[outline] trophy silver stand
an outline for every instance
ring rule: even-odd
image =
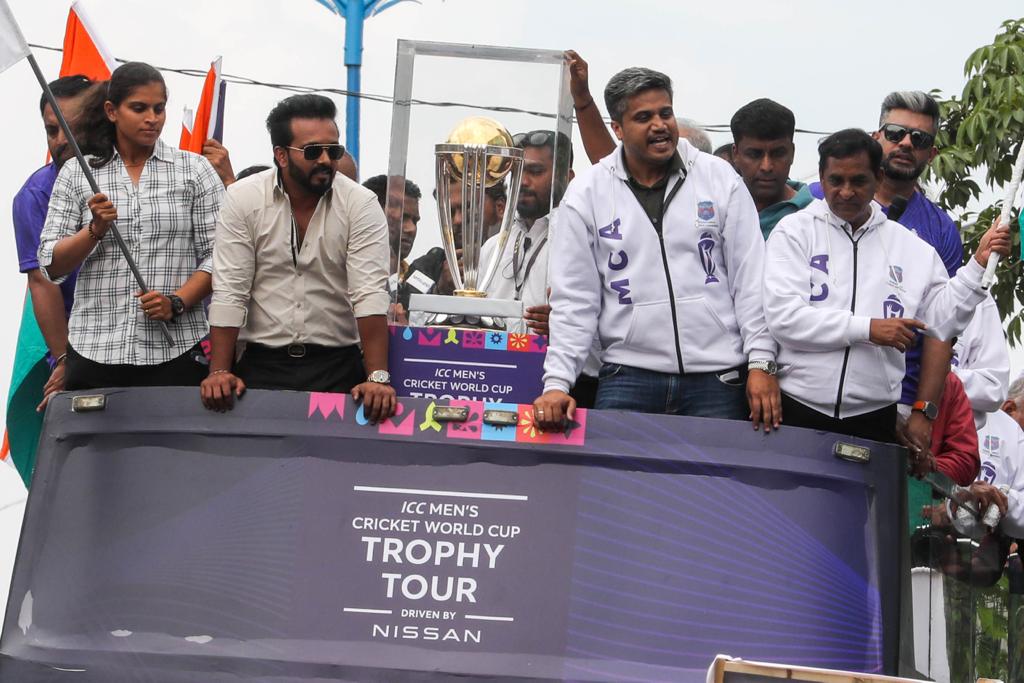
[[[446,143],[435,145],[435,168],[439,221],[442,245],[455,289],[455,296],[414,294],[410,297],[409,312],[426,314],[426,324],[430,326],[462,327],[506,330],[505,318],[523,318],[523,303],[517,300],[487,298],[486,291],[496,273],[510,233],[522,175],[523,151],[513,146],[512,137],[504,126],[490,118],[477,116],[466,119],[456,126]],[[508,198],[497,237],[497,244],[486,264],[481,262],[483,244],[486,239],[485,208],[486,190],[502,180],[509,175]],[[451,188],[453,183],[461,183],[462,221],[460,230],[456,234],[451,207]]]

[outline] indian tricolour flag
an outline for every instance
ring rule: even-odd
[[[4,71],[31,54],[30,50],[6,0],[0,0],[0,72]],[[27,438],[38,440],[40,420],[31,405],[26,413],[16,408],[16,415],[11,414],[11,400],[9,400],[7,419],[9,424],[18,424],[17,435],[5,433],[0,456],[6,464],[12,464],[12,454],[17,450],[26,455],[30,452],[34,462],[36,443],[26,444],[21,442],[25,434],[33,434]],[[19,350],[24,340],[25,353],[21,353],[21,367],[16,360],[12,379],[10,397],[20,404],[17,390],[34,372],[25,365],[36,365],[26,360],[26,353],[39,359],[38,353],[45,354],[46,348],[32,315],[30,300],[26,296],[26,308],[36,334],[30,334],[23,340],[19,333]],[[19,472],[27,486],[31,473],[32,462],[23,462],[24,467],[19,467]],[[10,445],[10,439],[19,442],[17,447]],[[48,372],[40,378],[45,383]],[[16,359],[20,356],[16,351]]]

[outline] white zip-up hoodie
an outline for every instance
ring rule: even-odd
[[[1024,433],[1016,421],[1002,410],[991,412],[987,417],[985,427],[978,431],[978,437],[981,465],[978,479],[997,487],[1007,487],[1008,509],[1000,524],[1001,529],[1005,534],[1014,538],[1021,538],[1024,533]]]
[[[545,362],[544,388],[567,391],[583,367],[596,330],[602,346],[602,361],[666,373],[723,371],[751,360],[774,359],[776,346],[767,329],[761,301],[764,249],[756,208],[742,180],[725,161],[698,151],[685,140],[678,141],[683,170],[667,180],[666,195],[686,176],[663,216],[664,243],[628,185],[621,147],[575,177],[560,205],[558,228],[551,236],[550,267],[551,302],[550,343]]]
[[[840,419],[873,411],[898,401],[905,370],[905,356],[893,347],[875,345],[869,341],[871,320],[892,317],[916,318],[928,325],[925,334],[945,340],[964,331],[985,294],[980,285],[984,269],[973,258],[950,280],[936,250],[902,225],[888,220],[873,201],[869,220],[854,235],[847,223],[833,214],[824,200],[816,200],[803,210],[783,218],[768,238],[764,285],[764,305],[769,328],[779,344],[780,386],[784,393],[817,411]]]
[[[1006,339],[996,305],[992,296],[986,296],[977,309],[969,325],[958,338],[953,350],[952,371],[956,373],[964,385],[964,389],[973,409],[976,427],[979,431],[984,426],[987,413],[998,411],[1007,397],[1010,377],[1010,362]]]

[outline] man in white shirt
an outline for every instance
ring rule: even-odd
[[[672,101],[671,80],[664,74],[636,66],[613,76],[605,90],[605,101],[620,145],[599,163],[578,173],[561,204],[551,247],[551,341],[545,361],[544,394],[534,402],[534,416],[542,429],[559,429],[577,407],[569,392],[588,356],[596,333],[600,336],[603,359],[596,408],[751,420],[769,431],[781,421],[778,386],[774,376],[776,346],[766,327],[761,299],[764,246],[753,201],[738,175],[728,164],[680,139]]]
[[[565,173],[568,181],[574,177],[571,141],[563,135],[557,136],[559,163],[555,163],[556,133],[548,129],[513,135],[514,144],[523,150],[524,158],[522,177],[516,208],[516,214],[494,278],[486,289],[489,297],[522,301],[525,307],[523,319],[506,319],[509,331],[547,335],[549,331],[549,252],[552,231],[556,229],[557,207],[565,191],[566,181],[555,181],[555,174]],[[580,407],[593,407],[597,389],[597,379],[600,363],[597,353],[591,353],[580,376],[576,380],[570,393]],[[481,267],[486,267],[498,245],[498,236],[492,236],[481,249]]]
[[[993,227],[983,236],[975,256],[950,279],[936,250],[894,221],[889,221],[872,199],[881,176],[882,148],[866,132],[849,128],[827,137],[819,147],[819,170],[825,198],[781,220],[768,238],[764,286],[764,307],[769,328],[779,344],[780,381],[787,423],[882,441],[895,440],[896,406],[906,365],[904,354],[913,342],[915,329],[945,341],[964,330],[985,295],[980,283],[990,252],[1009,253],[1009,230]],[[928,450],[912,447],[911,457],[919,467],[928,468]]]
[[[267,118],[276,167],[232,184],[218,220],[213,268],[213,295],[210,311],[212,349],[209,376],[202,382],[201,397],[206,408],[228,410],[247,387],[349,393],[362,402],[367,418],[375,422],[392,415],[396,400],[387,370],[387,265],[389,261],[388,228],[375,194],[337,172],[343,153],[335,120],[336,108],[332,101],[320,95],[296,95],[280,102]],[[237,365],[233,364],[237,340],[247,345]]]
[[[1006,338],[994,299],[989,295],[976,310],[970,323],[962,335],[958,337],[953,348],[951,369],[961,380],[973,411],[976,428],[982,430],[988,414],[999,410],[1006,400],[1010,373],[1010,362]]]
[[[537,130],[513,136],[514,145],[523,150],[524,159],[520,190],[517,200],[515,217],[499,260],[497,272],[487,288],[488,297],[522,301],[525,307],[525,327],[520,320],[509,320],[509,330],[515,332],[548,333],[548,282],[549,224],[554,220],[564,187],[553,193],[555,131]],[[482,248],[480,263],[483,269],[490,262],[499,240],[497,234],[486,241]],[[569,176],[571,180],[572,151],[570,141],[563,136],[559,140],[559,152],[563,160],[568,157]]]
[[[1001,409],[989,414],[984,427],[978,431],[979,449],[982,462],[978,480],[970,486],[970,491],[978,498],[982,511],[994,502],[1000,510],[1002,518],[999,526],[1005,535],[1017,539],[1024,539],[1024,376],[1014,382],[1009,389],[1008,396]]]

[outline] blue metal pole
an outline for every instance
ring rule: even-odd
[[[366,0],[349,0],[345,11],[346,30],[344,54],[347,71],[347,88],[348,92],[346,106],[346,147],[358,164],[359,158],[360,112],[361,72],[361,64]]]
[[[360,104],[359,97],[353,94],[348,94],[346,104],[346,148],[358,164],[360,155],[359,144],[360,122]],[[358,93],[360,89],[360,66],[349,66],[347,68],[348,75],[347,88],[350,93]]]

